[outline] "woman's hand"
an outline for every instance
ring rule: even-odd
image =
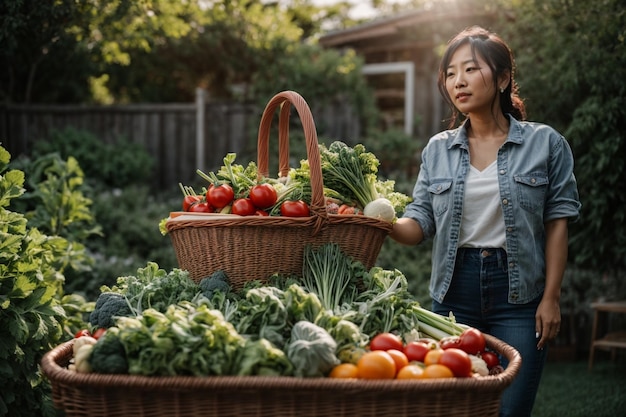
[[[567,259],[568,249],[568,239],[567,218],[561,218],[550,221],[545,224],[546,236],[546,249],[545,253],[546,261],[546,277],[544,294],[536,312],[536,330],[539,340],[537,345],[538,349],[542,349],[548,341],[553,340],[559,332],[561,323],[560,302],[561,287]]]
[[[543,349],[546,343],[556,338],[560,330],[561,321],[561,317],[559,301],[548,297],[544,297],[537,308],[536,315],[536,332],[539,339],[537,345],[537,349]]]

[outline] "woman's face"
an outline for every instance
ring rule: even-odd
[[[448,66],[445,70],[445,84],[447,92],[452,102],[459,111],[464,114],[479,113],[492,114],[492,106],[498,106],[498,102],[494,103],[494,96],[497,96],[498,91],[494,85],[493,74],[490,68],[484,60],[477,53],[474,58],[470,44],[464,44],[456,50],[452,56]]]

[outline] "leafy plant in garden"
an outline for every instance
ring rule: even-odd
[[[518,78],[530,118],[549,123],[562,132],[571,145],[575,159],[575,171],[582,204],[581,220],[571,226],[570,260],[580,267],[596,272],[599,278],[606,273],[619,280],[626,266],[626,236],[618,225],[623,225],[626,218],[624,184],[623,179],[626,172],[626,123],[626,91],[623,80],[626,75],[626,16],[621,0],[609,0],[598,2],[570,2],[557,0],[519,2],[515,10],[515,24],[506,23],[502,34],[511,40],[512,49],[517,52]]]
[[[25,214],[9,210],[9,206],[24,194],[25,172],[9,168],[10,154],[0,146],[0,416],[52,416],[56,414],[49,397],[50,386],[40,373],[39,363],[43,355],[62,340],[68,338],[72,331],[67,325],[80,325],[82,315],[89,307],[80,296],[63,296],[64,272],[70,268],[84,268],[88,266],[88,258],[81,247],[75,242],[59,235],[48,235],[32,225]],[[65,198],[83,201],[81,193],[69,193]],[[88,220],[83,216],[76,216],[70,211],[68,220]],[[41,192],[54,194],[54,190],[43,185]],[[50,207],[51,212],[60,213],[63,206],[57,206],[55,211]],[[70,321],[63,304],[69,305]],[[68,186],[73,181],[66,181],[63,186]]]
[[[109,188],[122,188],[130,184],[149,183],[154,167],[154,161],[142,145],[130,142],[122,138],[118,138],[112,143],[107,143],[88,131],[68,127],[62,130],[53,130],[48,138],[35,142],[33,149],[33,159],[38,159],[52,153],[58,153],[63,160],[71,156],[75,158],[83,171],[87,180]]]

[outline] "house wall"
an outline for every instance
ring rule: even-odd
[[[357,27],[328,34],[320,39],[320,43],[327,48],[352,49],[364,59],[365,64],[400,62],[410,61],[414,63],[414,123],[413,136],[424,140],[446,127],[449,110],[441,98],[437,86],[437,74],[440,56],[447,41],[462,29],[472,25],[481,25],[489,27],[497,16],[476,10],[446,12],[426,10],[418,10],[400,15],[372,21]],[[366,75],[375,92],[378,106],[383,116],[381,123],[383,129],[401,129],[404,125],[404,74],[393,73],[382,75]]]

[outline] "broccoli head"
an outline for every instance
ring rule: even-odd
[[[219,291],[225,294],[231,290],[229,279],[226,273],[222,270],[218,270],[209,276],[202,279],[199,284],[199,287],[202,293],[206,298],[211,299],[215,291]]]
[[[93,347],[89,360],[91,367],[94,372],[105,374],[124,374],[128,373],[128,363],[124,346],[118,336],[119,332],[118,328],[113,327],[107,330]]]
[[[120,294],[110,292],[106,292],[100,294],[96,302],[95,308],[90,314],[89,320],[91,324],[99,328],[108,328],[115,325],[114,317],[119,316],[129,316],[134,313],[125,297]]]

